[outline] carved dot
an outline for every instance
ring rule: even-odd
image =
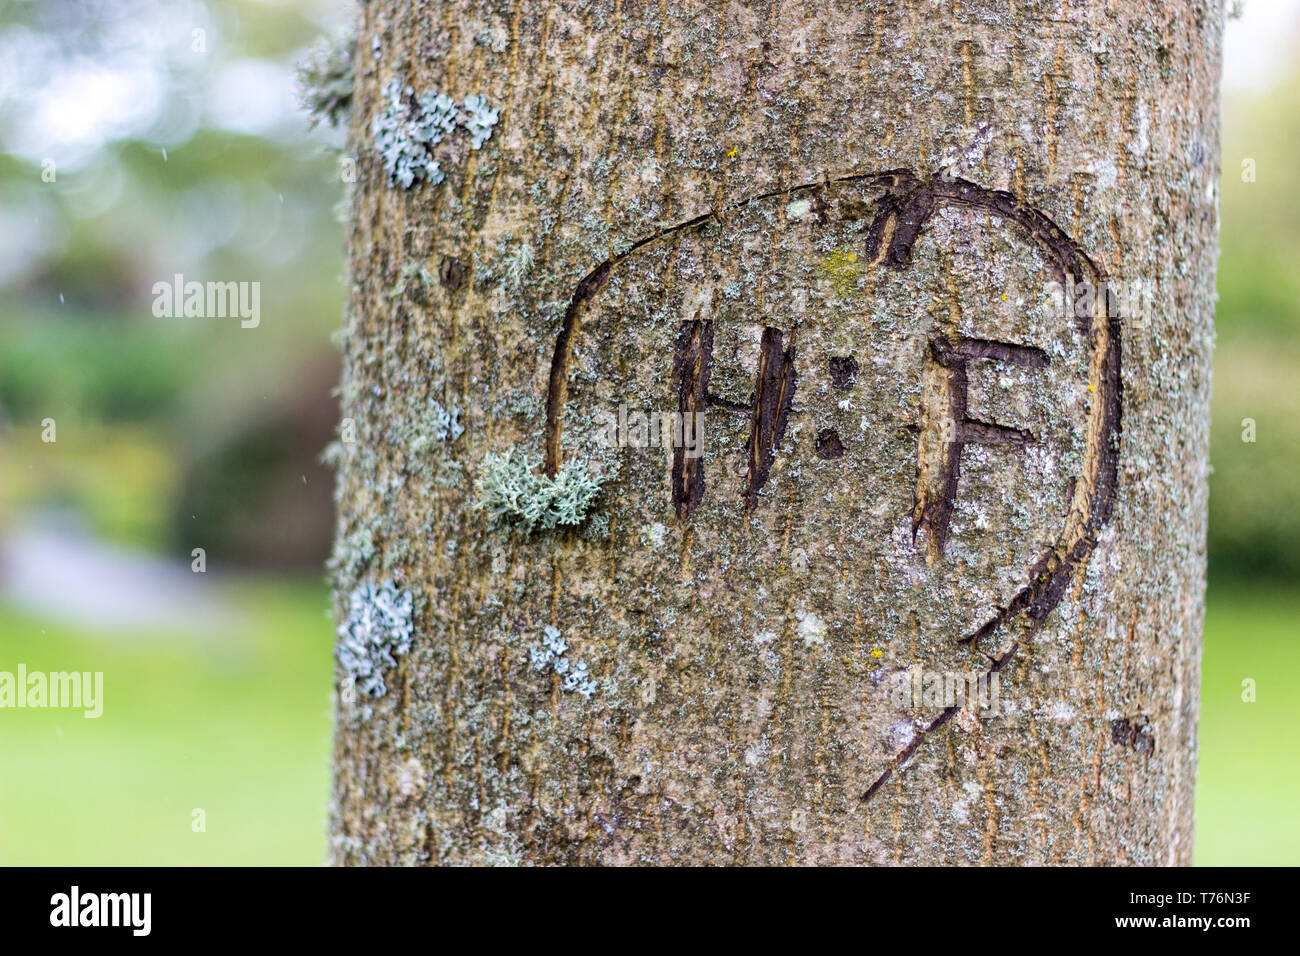
[[[816,436],[815,445],[817,453],[824,459],[838,459],[844,454],[844,446],[837,432],[833,429],[828,428],[820,431]]]
[[[843,357],[831,357],[828,362],[829,370],[832,383],[835,388],[843,390],[850,390],[855,383],[859,368],[858,363],[850,356]]]

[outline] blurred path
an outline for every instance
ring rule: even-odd
[[[210,573],[194,573],[188,564],[169,561],[100,541],[68,521],[49,516],[24,521],[6,529],[0,537],[0,598],[36,616],[98,632],[142,636],[203,636],[218,632],[227,633],[240,625],[243,616],[224,596],[216,578]]]

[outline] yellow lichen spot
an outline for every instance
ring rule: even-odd
[[[1088,388],[1090,392],[1095,392],[1095,385],[1091,384],[1089,384]]]
[[[1005,302],[1008,298],[1007,293],[1006,295],[1005,293],[1001,295],[1001,300]]]
[[[850,295],[857,289],[857,281],[861,270],[857,263],[857,255],[855,250],[846,247],[832,251],[819,265],[820,271],[831,283],[836,293],[845,297]]]
[[[871,657],[879,658],[883,656],[883,651],[877,648],[871,650]]]

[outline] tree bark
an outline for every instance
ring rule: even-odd
[[[1220,5],[1186,0],[832,3],[368,1],[358,31],[349,151],[356,159],[342,413],[356,440],[340,443],[335,571],[341,632],[353,635],[381,583],[413,598],[409,650],[396,639],[380,693],[340,665],[331,854],[336,863],[1185,864],[1191,861],[1201,627],[1219,142]],[[392,79],[412,88],[397,113],[415,116],[425,93],[483,97],[500,113],[485,142],[455,131],[428,147],[446,180],[394,181],[373,130]],[[533,528],[474,506],[495,480],[488,454],[528,454],[540,497],[566,468],[603,481],[592,511]],[[641,442],[640,412],[688,424],[681,441]],[[702,420],[703,455],[690,448],[690,423]]]

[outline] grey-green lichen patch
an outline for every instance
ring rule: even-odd
[[[351,104],[354,81],[351,38],[341,38],[334,41],[321,38],[297,67],[298,100],[311,116],[311,126],[323,121],[334,127],[345,123]]]
[[[381,562],[381,567],[386,571],[404,566],[408,563],[411,549],[411,542],[405,538],[390,543],[384,551]]]
[[[457,120],[456,104],[444,94],[434,91],[427,92],[417,99],[413,88],[393,79],[384,86],[382,92],[385,106],[372,121],[371,132],[388,174],[389,185],[408,189],[419,180],[435,185],[443,181],[446,177],[433,153],[433,148],[455,127]]]
[[[387,692],[384,675],[398,664],[396,659],[409,651],[413,629],[412,617],[413,599],[411,593],[398,588],[392,580],[386,580],[378,585],[365,581],[351,593],[348,615],[337,630],[340,640],[336,653],[348,679],[366,695],[378,698]]]
[[[498,120],[499,110],[488,106],[486,98],[480,94],[471,94],[464,101],[464,114],[461,118],[462,123],[472,137],[471,147],[477,151],[490,136]]]
[[[611,532],[608,515],[602,513],[590,514],[582,525],[580,534],[583,539],[592,542],[609,541]]]
[[[509,36],[504,24],[498,21],[490,24],[477,32],[474,36],[474,42],[496,54],[504,53],[509,45]]]
[[[561,676],[561,686],[564,691],[577,693],[588,699],[594,695],[598,685],[590,676],[586,661],[580,660],[572,664],[564,655],[569,645],[558,628],[548,625],[543,628],[542,642],[529,648],[529,660],[534,671],[545,673],[553,672]]]
[[[372,121],[371,130],[376,150],[380,153],[390,186],[407,189],[422,180],[436,186],[447,178],[434,151],[436,146],[459,125],[471,135],[471,149],[478,150],[486,142],[498,120],[499,110],[488,106],[486,98],[479,94],[471,94],[460,107],[444,93],[431,90],[417,97],[414,88],[394,78],[383,87],[382,94],[385,105]]]
[[[418,453],[426,449],[432,439],[441,442],[453,441],[465,432],[460,420],[461,408],[453,401],[448,409],[435,399],[431,401],[424,418],[424,433],[418,436],[412,441],[411,450]]]
[[[363,526],[346,535],[337,535],[333,552],[327,563],[327,568],[331,573],[336,584],[354,581],[373,559],[376,552],[374,528],[368,526]]]
[[[603,477],[591,474],[586,467],[572,461],[565,463],[553,478],[537,471],[540,461],[525,454],[511,453],[489,453],[484,459],[477,485],[478,497],[474,508],[487,511],[493,523],[518,522],[527,534],[580,525],[586,520],[603,482]]]
[[[466,431],[465,398],[446,395],[441,376],[431,362],[422,373],[429,376],[432,394],[413,392],[393,396],[385,406],[385,445],[403,450],[402,473],[423,485],[427,493],[433,493],[434,489],[463,487],[463,465],[453,455],[455,444]]]

